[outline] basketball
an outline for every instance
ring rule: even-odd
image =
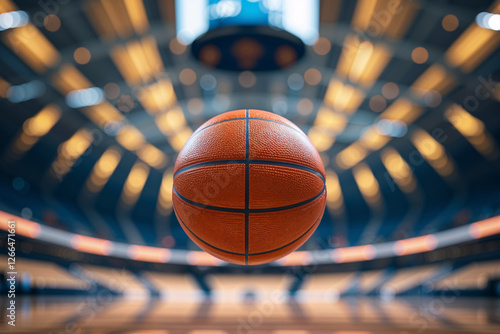
[[[174,211],[183,229],[200,248],[220,259],[237,264],[257,265],[274,261],[299,248],[315,231],[322,217],[326,201],[325,174],[321,158],[307,136],[293,123],[278,115],[264,111],[247,109],[231,111],[212,118],[196,130],[179,153],[174,167],[173,198]]]
[[[500,0],[354,0],[106,0],[42,1],[0,0],[0,249],[0,314],[0,333],[38,334],[69,332],[95,334],[402,334],[500,334],[500,19]]]

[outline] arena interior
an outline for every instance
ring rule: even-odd
[[[484,0],[45,0],[36,1],[0,0],[0,277],[0,329],[1,333],[190,334],[321,334],[500,333],[500,1]],[[226,111],[247,108],[271,111],[294,122],[309,138],[319,152],[326,170],[327,206],[319,227],[304,245],[286,257],[264,265],[248,266],[226,263],[202,251],[186,235],[172,210],[173,169],[177,154],[194,131],[207,120]],[[216,182],[208,184],[203,191],[223,191]]]

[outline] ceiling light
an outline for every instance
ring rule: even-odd
[[[174,89],[172,83],[166,77],[148,86],[143,87],[139,90],[137,95],[141,103],[149,114],[155,114],[160,112],[174,105],[177,101]]]
[[[413,175],[411,168],[401,156],[395,149],[389,147],[384,150],[381,155],[383,163],[389,173],[396,183],[403,191],[408,192],[412,192],[416,187],[416,181]]]
[[[445,116],[448,120],[479,152],[489,159],[493,160],[498,159],[499,151],[495,142],[491,135],[488,132],[483,122],[469,113],[462,107],[456,104],[452,104],[445,112]]]
[[[9,150],[10,158],[15,159],[19,158],[36,144],[39,138],[47,134],[59,120],[61,116],[61,111],[57,105],[48,105],[34,116],[27,119],[23,124],[23,131],[14,140],[10,146]]]
[[[83,109],[84,114],[92,121],[110,134],[119,130],[124,119],[124,116],[112,105],[105,101],[96,105],[90,106]]]
[[[321,107],[318,111],[314,124],[314,125],[328,130],[332,132],[338,133],[343,130],[347,122],[346,116],[343,114],[335,112],[325,107]]]
[[[97,87],[72,91],[66,96],[66,101],[67,105],[73,108],[77,108],[89,106],[96,105],[100,103],[104,100],[104,93],[102,89]]]
[[[154,146],[150,144],[146,144],[138,150],[137,154],[140,158],[151,166],[157,168],[162,168],[166,165],[167,159],[164,153],[160,150]]]
[[[367,156],[368,152],[366,148],[359,143],[355,142],[347,147],[339,153],[336,158],[336,161],[339,167],[345,169],[349,168],[357,164]]]
[[[476,22],[480,27],[491,30],[498,31],[500,30],[500,14],[497,14],[485,12],[480,12],[476,17]]]
[[[394,137],[401,137],[405,135],[407,131],[407,126],[404,122],[396,120],[392,120],[382,119],[376,123],[376,128],[377,132],[383,135]]]
[[[327,151],[333,144],[335,140],[335,137],[325,129],[318,126],[314,126],[310,128],[307,134],[311,142],[319,152]]]
[[[29,17],[27,13],[23,11],[19,10],[17,11],[13,11],[0,14],[0,31],[2,31],[26,25],[29,21]]]
[[[87,180],[86,185],[88,190],[92,192],[96,192],[100,191],[107,182],[115,170],[119,163],[121,159],[121,154],[119,150],[115,148],[111,148],[106,150],[95,164],[92,170],[91,174]]]
[[[425,131],[420,129],[416,129],[413,133],[411,137],[412,142],[419,152],[424,158],[441,176],[446,177],[450,176],[454,171],[454,165],[450,158],[447,155],[443,146],[435,139],[429,134]]]
[[[157,208],[161,213],[166,214],[171,210],[172,206],[172,198],[173,176],[173,170],[170,169],[164,172],[159,192]]]
[[[51,172],[53,176],[57,177],[59,179],[61,178],[69,172],[79,157],[84,154],[92,142],[93,138],[91,132],[87,129],[80,129],[71,136],[68,140],[58,146],[58,156],[52,164]]]
[[[332,79],[328,87],[324,100],[326,105],[333,107],[335,110],[348,112],[349,113],[354,111],[360,105],[364,98],[364,94],[361,90],[350,85],[344,84],[340,80],[336,79]]]
[[[73,91],[80,90],[93,87],[91,83],[78,69],[71,65],[62,65],[59,71],[54,74],[52,78],[52,83],[63,95],[67,95],[69,92]]]
[[[60,61],[60,56],[57,50],[51,42],[32,24],[29,23],[25,25],[8,31],[1,36],[5,44],[34,70],[41,73],[46,71],[49,67],[53,67]]]
[[[147,165],[139,161],[134,164],[134,165],[129,173],[124,185],[122,192],[121,199],[125,204],[132,206],[137,202],[147,180],[150,171]]]
[[[365,149],[370,150],[377,150],[384,146],[390,141],[390,139],[392,138],[377,131],[376,126],[369,126],[360,138],[359,142]]]
[[[458,67],[463,71],[468,73],[472,71],[497,49],[500,43],[500,39],[495,29],[499,30],[498,14],[486,13],[480,13],[476,19],[476,23],[471,24],[456,40],[447,51],[445,55],[446,59],[451,66]],[[498,5],[494,5],[491,11],[498,12]]]
[[[142,0],[124,0],[124,5],[132,25],[137,33],[140,34],[144,33],[149,27],[149,24],[144,4]]]
[[[411,87],[414,94],[418,97],[422,97],[426,93],[432,90],[439,92],[441,94],[445,94],[451,90],[456,84],[456,80],[455,76],[448,72],[443,66],[436,64],[431,66],[415,80]]]
[[[414,104],[405,98],[400,98],[395,101],[381,114],[380,118],[382,119],[399,120],[407,124],[412,122],[421,115],[423,109],[419,106]]]
[[[353,173],[355,180],[362,195],[366,201],[370,206],[375,207],[379,205],[381,198],[380,193],[380,189],[379,185],[370,168],[367,164],[363,163],[354,168]]]
[[[251,6],[245,2],[237,0],[220,0],[214,1],[198,0],[176,0],[175,4],[176,12],[176,20],[177,40],[186,45],[187,45],[206,32],[210,30],[214,23],[227,21],[238,19],[249,24],[264,24],[275,28],[282,29],[298,37],[306,44],[311,45],[315,42],[318,37],[319,15],[319,1],[315,0],[303,1],[264,1],[257,6]]]
[[[35,80],[28,83],[20,85],[15,86],[11,86],[7,91],[7,99],[13,103],[17,103],[22,102],[36,98],[42,95],[45,91],[45,86],[40,80]]]
[[[131,125],[124,125],[118,135],[116,137],[117,140],[122,146],[131,151],[135,151],[144,145],[145,139],[142,133],[138,129]]]
[[[36,115],[26,120],[23,125],[23,129],[27,135],[32,136],[39,137],[43,136],[48,133],[59,119],[61,115],[61,111],[58,106],[54,105],[49,105],[44,108]]]
[[[328,207],[334,211],[338,210],[342,210],[344,204],[342,191],[337,174],[332,170],[326,170],[326,186],[328,194],[327,203]]]

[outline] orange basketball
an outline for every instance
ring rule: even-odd
[[[209,120],[194,132],[178,155],[174,170],[173,202],[175,213],[181,226],[192,240],[202,249],[220,259],[237,264],[260,264],[274,261],[296,250],[313,234],[323,215],[326,199],[325,176],[323,164],[317,151],[304,133],[291,122],[280,116],[260,110],[236,110],[219,115]]]

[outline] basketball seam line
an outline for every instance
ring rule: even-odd
[[[284,245],[274,249],[266,251],[254,253],[241,253],[225,250],[221,248],[215,246],[206,241],[201,238],[190,229],[180,217],[174,206],[174,211],[180,222],[188,231],[200,241],[205,244],[219,251],[230,254],[237,255],[246,256],[262,255],[274,252],[282,249],[291,245],[296,242],[303,237],[316,225],[323,215],[323,210],[320,215],[308,229],[301,235],[292,241]],[[248,259],[246,257],[246,262]]]
[[[287,124],[274,120],[256,117],[248,117],[249,120],[258,120],[267,121],[279,124],[287,127],[291,129],[308,138],[306,134],[304,133],[299,129],[297,129]],[[241,117],[243,118],[236,118],[228,119],[220,121],[210,124],[194,133],[193,136],[195,136],[202,131],[212,126],[222,123],[232,121],[240,120],[244,120],[248,119],[245,117]]]
[[[245,265],[248,265],[249,241],[249,118],[249,111],[250,110],[246,109],[245,114],[245,119],[246,117],[245,124]]]
[[[288,162],[275,161],[271,160],[258,160],[248,159],[248,163],[251,164],[261,165],[280,166],[287,167],[307,171],[316,175],[325,181],[325,177],[318,171],[310,167],[299,164],[292,163]],[[218,160],[198,163],[187,166],[180,169],[172,175],[174,177],[178,175],[189,170],[199,167],[210,166],[224,165],[233,164],[245,164],[247,160],[245,159],[238,159],[234,160]]]
[[[193,201],[187,198],[182,195],[173,187],[173,192],[182,200],[187,203],[195,206],[201,208],[209,210],[225,212],[238,213],[245,213],[245,215],[248,210],[248,213],[269,213],[287,210],[299,207],[309,203],[320,197],[326,190],[326,186],[324,185],[321,192],[311,198],[304,201],[285,206],[270,208],[264,208],[246,209],[222,207],[207,205]]]

